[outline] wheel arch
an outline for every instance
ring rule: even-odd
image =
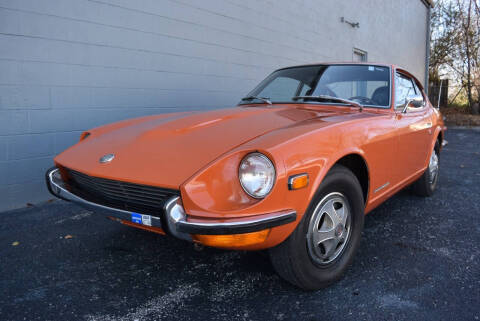
[[[368,199],[369,194],[370,178],[370,173],[367,161],[365,159],[361,154],[353,151],[350,152],[341,156],[330,164],[320,177],[322,178],[318,181],[318,185],[320,185],[324,178],[331,170],[335,165],[341,165],[351,170],[358,180],[359,181],[364,199],[364,203],[366,204]]]
[[[443,135],[444,134],[442,130],[439,128],[437,128],[436,131],[433,136],[436,139],[432,139],[431,145],[430,146],[430,150],[425,161],[424,166],[425,168],[428,167],[428,166],[432,151],[435,149],[438,155],[439,155],[442,149]],[[436,148],[436,144],[438,141],[438,148]]]
[[[353,172],[359,181],[362,189],[364,200],[365,205],[368,199],[368,195],[370,182],[369,169],[366,160],[359,154],[355,153],[351,153],[344,156],[336,161],[334,165],[338,164],[344,166]]]
[[[440,150],[444,139],[444,135],[443,131],[440,130],[437,135],[435,142],[437,142],[437,140],[439,144],[439,148]]]

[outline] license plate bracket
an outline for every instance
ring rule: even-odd
[[[131,214],[131,221],[134,223],[140,224],[148,226],[152,226],[152,217],[149,215],[141,214],[133,212]]]

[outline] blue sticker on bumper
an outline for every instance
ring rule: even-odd
[[[132,223],[133,222],[138,224],[142,224],[142,215],[137,213],[133,213],[132,211],[131,216]]]

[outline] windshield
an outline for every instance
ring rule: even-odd
[[[329,96],[354,101],[366,107],[373,107],[388,108],[390,105],[390,69],[384,66],[366,65],[314,65],[288,68],[275,71],[263,81],[252,91],[247,95],[248,101],[243,100],[240,104],[263,101],[254,98],[257,97],[267,99],[273,103],[297,103],[302,101],[294,98],[298,96]],[[305,99],[309,103],[313,102],[309,99]],[[337,105],[342,102],[333,102]]]

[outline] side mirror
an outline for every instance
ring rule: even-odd
[[[404,108],[402,112],[405,113],[406,113],[409,107],[418,108],[422,107],[424,103],[423,96],[421,95],[410,95],[412,96],[408,96],[405,100],[405,104]]]

